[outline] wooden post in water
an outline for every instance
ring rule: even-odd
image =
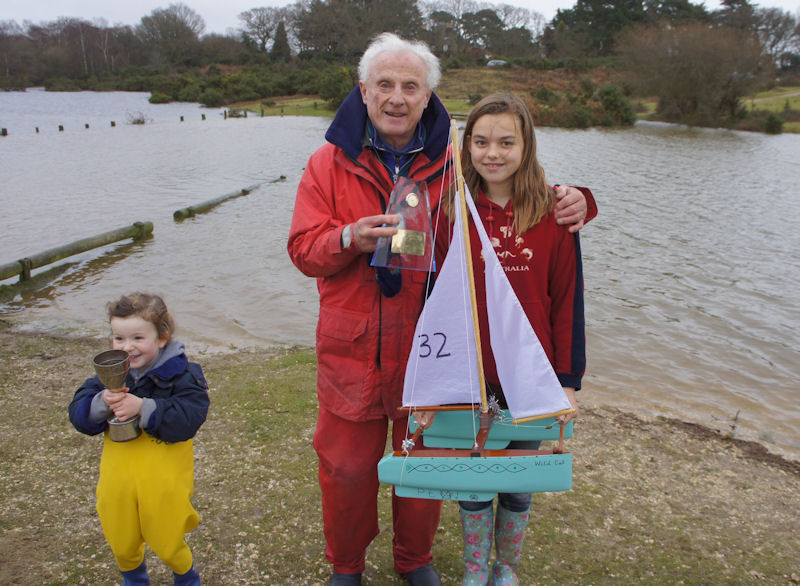
[[[179,221],[196,215],[196,214],[205,212],[228,200],[245,195],[258,188],[262,184],[255,184],[250,186],[195,205],[176,210],[173,214],[174,221]],[[286,176],[281,176],[284,180]]]
[[[64,131],[64,127],[63,125],[59,125],[58,128],[59,132],[63,132]]]
[[[7,136],[8,134],[8,132],[6,128],[2,128],[1,130],[0,128],[0,136]]]
[[[89,129],[90,127],[89,123],[85,123],[85,129]]]
[[[110,123],[110,125],[111,127],[115,127],[116,124],[115,121],[112,120]]]
[[[77,254],[115,242],[126,239],[141,240],[153,231],[153,222],[137,222],[130,226],[110,231],[38,253],[11,263],[0,265],[0,281],[19,274],[21,282],[30,279],[32,269],[38,268]]]

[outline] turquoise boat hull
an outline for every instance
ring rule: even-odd
[[[437,413],[433,424],[423,433],[425,447],[470,449],[480,425],[478,412],[468,411],[444,411]],[[511,423],[511,418],[508,410],[503,410],[500,417],[501,422],[492,424],[484,449],[504,449],[511,441],[558,440],[560,435],[560,425],[556,423],[554,418],[550,418],[515,424]],[[564,439],[571,438],[573,434],[573,421],[564,426]],[[411,417],[411,432],[416,432],[416,425]]]
[[[406,456],[396,452],[385,456],[378,464],[379,479],[382,483],[394,484],[397,496],[442,500],[461,500],[481,502],[491,500],[498,492],[549,492],[570,490],[572,486],[572,455],[568,453],[560,454],[545,453],[529,455],[497,456],[471,456],[466,452],[460,452],[466,455],[438,455],[445,450],[422,450],[419,455]],[[424,455],[426,451],[437,452],[437,455]]]

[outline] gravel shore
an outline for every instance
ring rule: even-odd
[[[676,420],[646,419],[606,406],[583,405],[575,436],[566,446],[574,455],[574,487],[570,492],[534,495],[535,514],[526,538],[520,577],[522,584],[614,584],[619,583],[800,584],[800,463],[772,454],[759,444],[737,440],[706,428]],[[310,349],[275,349],[191,357],[202,364],[211,387],[212,409],[195,441],[196,475],[194,503],[201,515],[201,525],[187,537],[206,584],[327,584],[330,568],[325,560],[314,451],[310,444],[315,422],[314,357]],[[102,441],[79,434],[69,424],[66,407],[76,387],[91,374],[90,357],[108,346],[104,340],[15,333],[0,319],[0,584],[113,584],[118,575],[94,509],[94,493]],[[456,504],[446,502],[434,550],[435,564],[445,584],[459,584],[461,547]],[[365,584],[403,584],[392,570],[389,487],[381,487],[381,533],[369,549]],[[148,551],[153,584],[171,584],[171,573]]]

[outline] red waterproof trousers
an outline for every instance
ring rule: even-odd
[[[377,465],[385,450],[388,418],[356,422],[345,420],[320,407],[313,443],[319,457],[319,479],[322,495],[323,522],[326,541],[326,558],[334,565],[334,572],[344,574],[362,573],[365,568],[365,556],[367,547],[379,532],[378,521],[378,482]],[[442,501],[398,497],[392,493],[393,528],[393,550],[395,571],[404,574],[432,562],[431,548],[440,517]],[[393,449],[399,450],[406,435],[407,417],[393,422],[392,437]]]

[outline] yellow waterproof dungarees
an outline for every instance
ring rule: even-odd
[[[191,439],[175,443],[165,443],[143,432],[138,438],[127,442],[110,441],[106,430],[97,491],[97,509],[105,536],[122,571],[136,569],[143,560],[145,542],[176,574],[184,574],[192,568],[192,554],[183,536],[199,524],[199,516],[190,501],[193,491],[193,444]]]

